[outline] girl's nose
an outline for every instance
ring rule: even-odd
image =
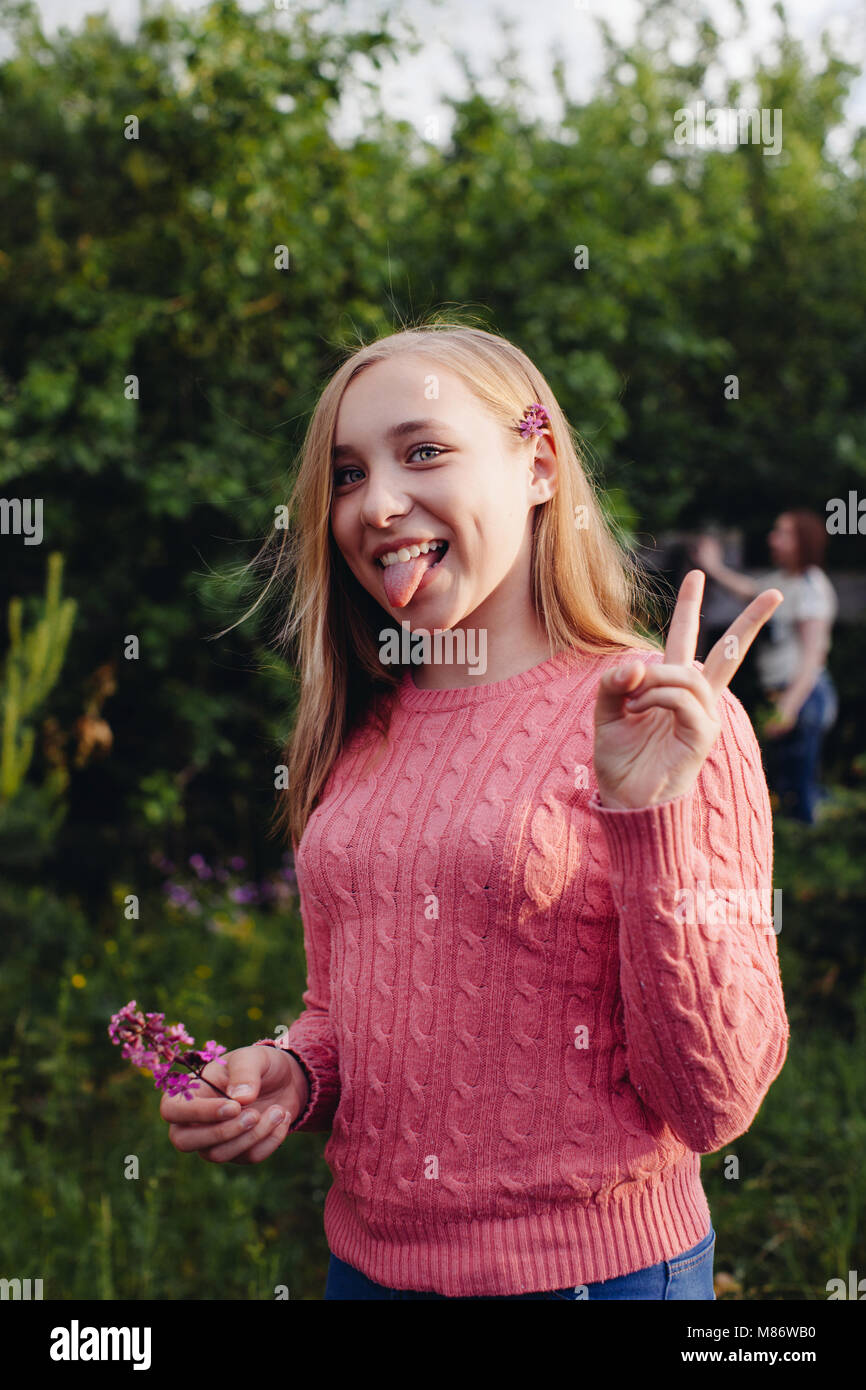
[[[378,482],[369,481],[364,489],[360,509],[360,518],[363,524],[370,527],[382,527],[394,518],[403,515],[407,510],[405,498],[401,498],[396,489],[383,480]]]
[[[363,526],[370,531],[376,531],[396,521],[405,513],[405,509],[400,507],[395,503],[386,503],[374,508],[366,506],[361,510],[360,519]]]

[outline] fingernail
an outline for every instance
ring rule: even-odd
[[[232,1097],[237,1097],[248,1096],[252,1094],[252,1089],[250,1085],[244,1084],[232,1086],[228,1087],[228,1094]]]
[[[249,1112],[244,1115],[240,1123],[243,1130],[249,1129],[257,1123],[259,1117],[253,1112]]]
[[[269,1122],[272,1126],[275,1126],[282,1122],[285,1118],[285,1112],[277,1106],[269,1112],[268,1118]]]
[[[217,1113],[219,1118],[223,1118],[235,1115],[239,1112],[240,1108],[239,1104],[234,1101],[226,1101],[219,1109]]]

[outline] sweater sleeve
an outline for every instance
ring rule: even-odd
[[[258,1043],[279,1047],[294,1055],[306,1072],[310,1087],[307,1106],[289,1127],[289,1131],[323,1131],[331,1128],[339,1100],[340,1086],[337,1042],[330,1017],[330,929],[326,916],[318,910],[299,875],[298,882],[307,966],[307,987],[302,996],[304,1011],[278,1040],[261,1038]]]
[[[747,1130],[786,1059],[789,1031],[780,976],[772,909],[772,818],[760,751],[752,725],[740,701],[726,689],[719,700],[720,733],[690,793],[650,807],[621,811],[602,808],[596,788],[589,804],[602,825],[609,853],[612,893],[619,913],[620,978],[629,1075],[643,1101],[696,1153],[713,1153]]]

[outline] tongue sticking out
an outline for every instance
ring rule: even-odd
[[[405,562],[398,562],[384,568],[383,580],[388,602],[395,608],[402,608],[410,601],[417,589],[425,572],[443,558],[442,549],[421,554]]]

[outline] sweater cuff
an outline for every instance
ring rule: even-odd
[[[270,1038],[257,1040],[254,1045],[264,1045],[271,1046],[288,1053],[295,1058],[301,1067],[307,1079],[308,1085],[308,1098],[306,1106],[294,1119],[288,1128],[287,1133],[293,1132],[310,1114],[318,1099],[319,1087],[315,1077],[301,1056],[292,1048],[282,1047],[278,1041]]]
[[[682,876],[684,866],[690,863],[695,844],[694,827],[695,788],[671,800],[640,808],[618,810],[604,807],[595,788],[589,803],[591,811],[600,821],[606,837],[612,874],[623,879],[649,883]]]

